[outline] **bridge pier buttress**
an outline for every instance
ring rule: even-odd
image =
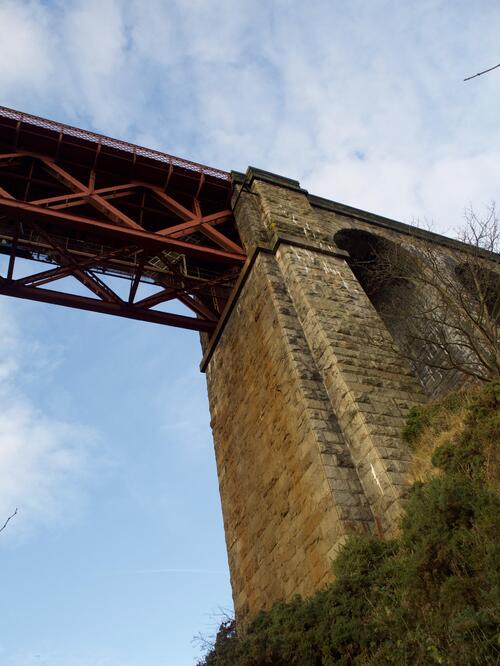
[[[335,232],[356,222],[331,211],[320,210],[297,182],[250,168],[236,189],[233,202],[236,224],[249,260],[210,346],[206,347],[202,367],[206,372],[233,595],[238,620],[244,620],[277,600],[291,598],[294,594],[309,595],[331,580],[331,562],[347,534],[355,532],[390,532],[395,529],[408,482],[406,475],[409,455],[399,436],[409,408],[424,399],[420,385],[404,359],[396,352],[383,322],[347,264],[348,254],[334,245]],[[374,330],[386,343],[370,344]]]

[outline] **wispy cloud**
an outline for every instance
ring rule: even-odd
[[[200,457],[200,453],[208,451],[212,454],[212,443],[208,440],[206,435],[209,418],[208,400],[204,388],[205,379],[196,368],[170,380],[158,383],[157,392],[154,403],[162,429],[168,440],[170,446],[174,446],[179,455],[199,464],[206,464],[204,456]]]
[[[217,0],[213,2],[96,0],[48,3],[32,0],[6,0],[0,7],[0,84],[5,102],[65,119],[226,168],[244,169],[250,163],[297,178],[314,193],[408,221],[415,217],[430,218],[441,231],[450,230],[459,222],[466,204],[480,205],[500,196],[500,138],[497,131],[498,74],[465,83],[461,80],[468,72],[497,59],[500,10],[497,3],[447,5],[438,0],[427,0],[418,4],[352,1],[349,5],[318,0],[307,6],[279,1],[248,3]]]
[[[80,483],[90,470],[88,454],[95,440],[95,434],[89,428],[44,414],[24,391],[20,380],[26,364],[32,361],[30,342],[21,333],[6,301],[0,301],[0,514],[2,522],[17,506],[18,514],[1,536],[4,541],[12,536],[16,537],[42,524],[69,518],[78,507],[80,498]]]

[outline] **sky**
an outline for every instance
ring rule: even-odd
[[[463,78],[499,63],[500,5],[495,0],[398,2],[379,0],[324,1],[238,0],[0,0],[0,104],[102,133],[223,169],[245,171],[249,164],[296,179],[314,194],[453,236],[469,204],[479,211],[500,196],[500,69],[464,83]],[[213,634],[224,610],[231,610],[231,596],[204,377],[197,369],[201,356],[197,333],[2,297],[0,301],[0,523],[18,506],[18,513],[0,535],[1,616],[0,663],[9,666],[192,666],[201,650],[192,637]]]

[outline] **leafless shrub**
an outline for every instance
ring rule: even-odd
[[[491,205],[481,217],[469,208],[465,214],[465,223],[456,236],[461,243],[443,245],[425,240],[419,232],[405,244],[396,244],[379,237],[372,237],[367,251],[351,260],[351,266],[361,277],[368,294],[385,323],[400,351],[406,355],[422,377],[426,371],[442,377],[451,373],[461,376],[461,381],[471,380],[488,381],[500,378],[500,228],[495,206]],[[379,343],[387,344],[387,339]]]

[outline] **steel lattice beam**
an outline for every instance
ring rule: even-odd
[[[192,329],[209,333],[215,328],[224,305],[246,259],[235,226],[229,203],[231,184],[227,174],[157,153],[60,125],[57,137],[53,123],[0,108],[0,253],[7,255],[6,270],[0,272],[0,294]],[[75,278],[91,292],[90,296],[53,290],[52,284],[69,277]],[[53,267],[16,278],[17,261],[23,258],[50,263]],[[127,300],[123,300],[107,281],[107,274],[130,280]],[[194,313],[192,317],[152,309],[176,299]],[[158,292],[137,298],[141,282],[157,286]]]

